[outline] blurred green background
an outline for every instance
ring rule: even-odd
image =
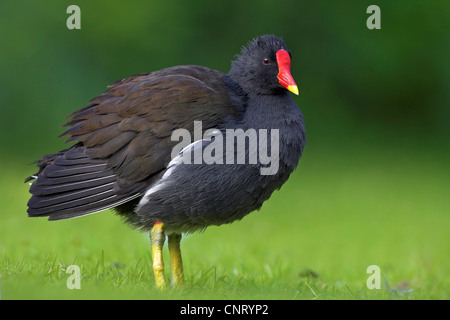
[[[300,96],[294,97],[305,116],[308,144],[299,167],[287,184],[264,205],[260,213],[254,213],[240,222],[206,231],[188,238],[184,246],[188,282],[195,290],[182,297],[313,298],[371,298],[365,286],[367,265],[379,264],[385,276],[384,294],[374,297],[390,299],[394,283],[412,298],[449,298],[449,245],[450,75],[450,7],[446,1],[144,1],[20,1],[3,0],[0,4],[0,159],[3,170],[0,179],[0,267],[2,298],[48,298],[111,297],[111,290],[76,295],[64,288],[64,267],[75,261],[92,269],[87,281],[93,287],[101,287],[110,280],[105,273],[116,275],[113,297],[124,298],[139,282],[148,282],[139,297],[160,298],[151,288],[147,239],[122,224],[118,217],[108,213],[57,223],[26,218],[27,186],[22,179],[35,172],[31,162],[43,155],[65,148],[64,139],[57,139],[66,115],[86,105],[89,100],[104,91],[109,83],[134,74],[182,64],[197,64],[228,72],[232,58],[242,46],[257,35],[269,33],[283,37],[293,54],[292,73],[300,89]],[[81,7],[81,30],[68,30],[66,9],[71,3]],[[381,9],[381,30],[368,30],[366,7],[376,3]],[[319,275],[319,280],[307,276],[309,268]],[[120,269],[142,263],[142,269]],[[123,279],[136,272],[147,276]],[[232,286],[234,295],[226,294]]]

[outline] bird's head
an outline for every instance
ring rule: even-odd
[[[231,78],[237,82],[247,91],[251,91],[258,94],[276,94],[285,93],[286,89],[298,95],[298,88],[291,74],[291,54],[283,40],[273,35],[263,35],[254,39],[244,46],[233,62],[229,74]]]

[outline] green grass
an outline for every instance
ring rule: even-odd
[[[306,151],[299,168],[284,187],[273,195],[262,209],[233,224],[208,228],[205,232],[187,236],[181,241],[187,286],[181,290],[170,289],[163,292],[154,289],[148,235],[131,229],[110,211],[67,221],[49,222],[44,219],[31,219],[26,216],[27,185],[22,183],[24,177],[34,169],[20,164],[29,160],[3,159],[2,164],[10,170],[1,174],[0,187],[3,208],[0,217],[0,266],[2,299],[446,299],[450,298],[449,211],[450,206],[448,194],[450,177],[447,156],[410,148],[399,150],[394,147],[329,149],[326,154],[311,148]],[[379,265],[383,278],[381,290],[369,290],[366,286],[368,275],[365,271],[369,265]],[[69,290],[66,286],[67,275],[65,269],[73,263],[81,267],[81,290]],[[168,265],[168,254],[165,248],[165,258]]]

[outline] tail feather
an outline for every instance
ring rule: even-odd
[[[72,218],[97,212],[112,208],[141,196],[145,188],[145,183],[129,184],[119,178],[107,164],[105,160],[89,158],[86,154],[84,146],[76,145],[70,149],[62,151],[56,154],[44,156],[39,162],[39,172],[25,181],[35,180],[31,183],[30,192],[32,196],[28,203],[28,216],[33,217],[49,216],[49,220],[56,220]]]
[[[93,188],[77,190],[72,192],[56,193],[50,194],[46,196],[39,196],[29,200],[28,205],[30,209],[35,209],[35,214],[45,213],[46,212],[50,213],[62,209],[76,207],[94,202],[110,196],[114,195],[111,185],[106,185]]]
[[[62,184],[82,182],[90,180],[106,178],[111,176],[105,176],[104,172],[95,172],[73,175],[58,177],[47,177],[42,174],[39,178],[39,185],[41,186],[64,185]],[[28,181],[33,180],[37,177],[34,178],[30,177]],[[33,182],[32,187],[33,188]]]
[[[103,172],[106,168],[107,165],[104,163],[96,163],[87,165],[88,164],[65,166],[61,166],[54,164],[51,166],[44,169],[45,176],[53,178],[54,177],[58,177],[69,176],[79,174],[94,172]]]
[[[53,221],[73,218],[81,216],[95,213],[99,212],[116,207],[139,197],[141,195],[136,195],[124,198],[120,198],[114,195],[108,198],[92,203],[89,205],[80,206],[75,208],[70,208],[65,210],[61,210],[53,214],[49,215],[49,221]]]
[[[65,183],[61,184],[61,183],[56,184],[51,181],[51,179],[44,179],[44,184],[40,183],[40,179],[37,179],[35,183],[32,184],[30,188],[30,192],[35,195],[52,195],[58,193],[64,193],[70,191],[74,191],[75,195],[77,190],[87,190],[93,188],[99,188],[97,187],[112,185],[118,178],[114,175],[106,175],[106,176],[93,179],[84,180]],[[49,184],[45,184],[45,182],[50,180]]]

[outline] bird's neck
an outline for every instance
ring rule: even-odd
[[[288,94],[272,95],[261,95],[249,93],[247,96],[247,101],[246,108],[244,113],[243,122],[250,127],[253,126],[260,128],[273,128],[282,126],[285,121],[286,117],[295,116],[298,110],[298,108],[293,100]]]
[[[249,94],[248,101],[242,121],[243,126],[246,130],[252,128],[256,130],[265,129],[269,131],[274,130],[278,130],[280,160],[288,167],[295,168],[306,144],[306,137],[303,116],[297,105],[289,94],[284,95],[269,95],[265,96],[257,95],[253,96]]]
[[[306,143],[306,137],[303,116],[301,112],[287,90],[278,94],[266,95],[259,94],[242,86],[229,75],[226,75],[223,80],[226,85],[229,89],[231,101],[239,111],[241,115],[234,126],[244,130],[253,129],[257,130],[264,129],[270,130],[275,129],[279,130],[280,153],[285,154],[286,165],[295,167]]]

